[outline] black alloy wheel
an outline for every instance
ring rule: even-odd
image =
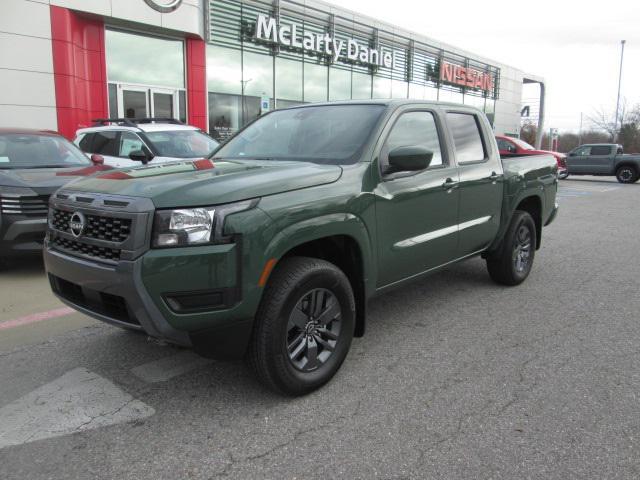
[[[529,270],[531,261],[532,233],[527,224],[523,223],[520,224],[514,239],[513,256],[514,267],[517,272],[522,274],[524,272]]]
[[[528,277],[533,265],[537,243],[536,225],[532,217],[528,212],[516,210],[513,215],[512,219],[499,247],[488,255],[486,259],[488,272],[495,282],[503,285],[514,286],[520,284]]]
[[[616,172],[616,177],[619,183],[634,183],[638,178],[638,174],[636,170],[633,166],[621,166]]]
[[[272,390],[289,395],[304,395],[318,388],[330,380],[338,370],[348,353],[355,329],[356,308],[354,294],[348,278],[336,265],[321,259],[306,257],[290,257],[279,261],[266,286],[261,303],[255,318],[254,328],[246,357],[248,363],[261,382]]]
[[[289,359],[294,367],[303,372],[310,372],[325,364],[335,350],[336,344],[340,334],[342,312],[338,300],[329,290],[322,288],[316,288],[304,294],[298,301],[290,315],[287,327],[287,350]]]

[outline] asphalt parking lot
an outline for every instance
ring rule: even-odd
[[[65,310],[50,294],[39,262],[26,262],[0,274],[0,479],[78,478],[141,479],[280,478],[638,478],[640,474],[640,324],[639,320],[640,184],[620,185],[613,179],[571,178],[561,183],[559,218],[543,232],[543,244],[527,283],[515,288],[500,287],[490,282],[482,260],[474,259],[377,299],[370,306],[367,336],[355,340],[343,368],[326,387],[306,397],[293,399],[276,396],[257,384],[242,364],[206,361],[186,351],[110,327]]]

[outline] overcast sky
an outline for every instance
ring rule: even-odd
[[[626,98],[628,104],[640,103],[640,3],[636,0],[621,0],[569,2],[541,0],[530,2],[500,0],[484,2],[463,0],[449,1],[399,0],[374,1],[368,0],[328,0],[334,3],[470,51],[545,78],[548,92],[546,105],[547,111],[545,126],[577,131],[580,123],[580,112],[584,112],[585,129],[589,127],[587,118],[601,108],[613,114],[616,100],[620,54],[620,40],[626,39],[621,96]],[[524,98],[532,98],[532,92],[525,90]]]

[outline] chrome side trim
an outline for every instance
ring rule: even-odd
[[[485,216],[455,225],[436,230],[400,241],[393,245],[393,249],[401,249],[413,246],[461,231],[487,222],[493,217],[491,216]]]

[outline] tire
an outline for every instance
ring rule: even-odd
[[[635,183],[639,177],[637,169],[635,167],[628,165],[623,165],[616,170],[616,178],[619,183]]]
[[[527,278],[532,268],[536,249],[536,225],[530,214],[524,211],[516,210],[510,224],[498,250],[487,258],[487,268],[490,276],[494,282],[504,285],[513,286],[520,284]]]
[[[333,264],[323,260],[305,257],[292,257],[283,259],[278,265],[267,285],[255,319],[255,323],[246,358],[250,367],[265,386],[277,392],[293,396],[304,395],[320,387],[330,380],[338,370],[346,357],[353,337],[355,325],[355,301],[350,282],[342,271]]]

